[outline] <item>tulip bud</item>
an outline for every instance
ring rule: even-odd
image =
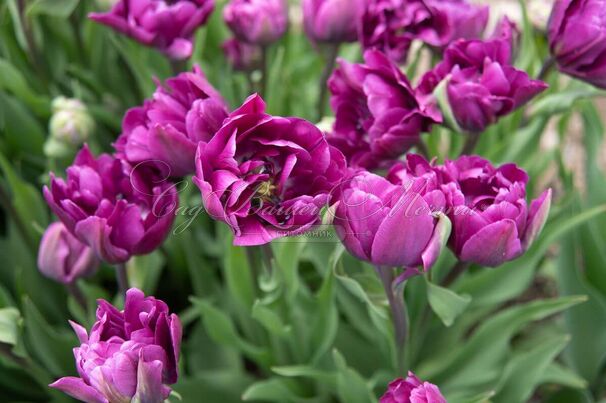
[[[234,70],[246,72],[261,68],[262,58],[262,52],[259,46],[249,44],[238,40],[238,39],[233,38],[224,42],[222,47],[226,58]]]
[[[49,123],[50,136],[44,146],[45,153],[48,157],[55,158],[60,158],[69,156],[85,142],[88,140],[95,128],[95,123],[90,115],[86,106],[79,99],[70,99],[63,97],[58,97],[52,102],[53,114]]]
[[[324,43],[333,43],[352,42],[357,40],[357,20],[361,11],[361,4],[362,0],[303,0],[303,14],[305,31],[308,36],[313,42]]]
[[[224,7],[224,19],[226,23],[238,39],[246,43],[266,46],[280,39],[284,34],[288,27],[288,9],[286,0],[233,0]]]
[[[93,274],[98,267],[99,262],[92,249],[82,243],[69,232],[61,222],[54,222],[47,229],[42,238],[38,254],[38,267],[42,274],[56,281],[66,284],[70,284],[79,278],[88,276]]]
[[[409,371],[407,379],[399,378],[390,383],[388,389],[380,399],[380,403],[445,403],[447,402],[436,385],[426,382],[422,382],[413,372]]]
[[[606,11],[606,0],[556,0],[548,25],[548,36],[551,52],[557,63],[560,71],[571,76],[587,82],[597,87],[606,89]]]

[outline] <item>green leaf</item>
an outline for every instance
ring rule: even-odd
[[[460,295],[449,289],[441,287],[430,282],[427,282],[427,295],[429,303],[432,309],[438,316],[441,319],[445,326],[450,327],[458,316],[463,313],[471,301],[471,296],[467,295]]]
[[[35,93],[29,86],[28,82],[19,70],[12,65],[6,60],[0,57],[0,88],[5,89],[11,92],[17,97],[27,104],[38,116],[47,117],[50,115],[50,99]]]
[[[131,286],[141,289],[146,295],[150,295],[156,292],[157,286],[164,264],[164,258],[160,252],[157,250],[149,254],[140,256],[133,256],[129,261],[127,265],[128,276]]]
[[[335,349],[333,352],[333,359],[337,369],[337,391],[340,401],[350,403],[363,403],[376,402],[376,400],[364,379],[364,378],[353,369],[348,367],[344,357]]]
[[[568,368],[561,365],[556,362],[552,362],[545,370],[542,374],[539,383],[542,384],[548,384],[546,383],[556,384],[578,389],[585,389],[588,382]]]
[[[26,13],[29,18],[36,15],[47,15],[57,17],[65,18],[69,17],[78,5],[79,0],[34,0],[28,7]]]
[[[297,377],[308,378],[326,384],[332,388],[336,388],[337,384],[336,374],[333,372],[327,371],[304,365],[300,365],[296,366],[286,366],[272,367],[271,370],[277,374],[286,377]]]
[[[252,310],[252,318],[256,320],[271,333],[284,338],[291,334],[291,326],[285,325],[279,315],[271,309],[263,304],[259,299],[254,304]]]
[[[604,96],[604,91],[599,90],[594,87],[588,85],[584,85],[583,88],[575,88],[547,95],[533,104],[530,114],[535,118],[539,115],[552,116],[556,114],[567,112],[571,109],[576,102],[583,99],[601,96]]]
[[[450,80],[450,75],[441,81],[434,91],[434,95],[438,102],[441,111],[444,117],[444,123],[453,130],[458,133],[463,133],[463,131],[458,124],[448,100],[447,90],[448,84]]]
[[[280,403],[300,402],[300,401],[304,400],[300,398],[289,388],[287,380],[276,378],[271,378],[267,380],[257,382],[246,389],[242,396],[242,400],[246,401],[257,400]]]
[[[0,343],[3,343],[13,345],[17,344],[18,338],[19,329],[18,329],[21,319],[19,311],[15,308],[10,307],[0,309]]]
[[[570,336],[566,335],[558,335],[545,340],[544,339],[535,347],[530,351],[526,351],[518,354],[508,362],[500,381],[497,390],[497,394],[492,398],[495,403],[523,402],[528,400],[533,391],[537,387],[542,375],[548,366],[561,351],[570,340]]]
[[[46,131],[27,108],[14,97],[4,92],[0,92],[0,108],[5,116],[4,125],[0,129],[3,133],[3,142],[7,147],[6,153],[13,159],[26,156],[30,158],[36,156],[41,157],[43,154],[43,146]]]

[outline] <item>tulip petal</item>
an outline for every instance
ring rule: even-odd
[[[75,377],[63,377],[48,386],[60,390],[78,400],[88,403],[109,403],[105,397],[93,387],[85,383],[82,379]]]
[[[422,258],[424,271],[426,272],[434,265],[448,241],[451,231],[452,224],[446,215],[442,213],[439,213],[438,220],[431,238],[426,249],[422,252]]]
[[[538,198],[532,201],[529,211],[529,216],[525,233],[522,242],[522,246],[523,250],[527,250],[542,230],[547,220],[551,204],[552,190],[548,189]]]
[[[490,267],[496,267],[507,261],[511,260],[519,256],[522,252],[522,247],[519,239],[516,225],[514,221],[510,219],[505,219],[486,226],[480,230],[468,239],[463,246],[460,255],[460,260],[467,262],[471,262]]]
[[[137,373],[137,390],[132,402],[137,403],[162,403],[167,396],[164,396],[162,385],[162,362],[157,360],[146,363],[140,355]]]

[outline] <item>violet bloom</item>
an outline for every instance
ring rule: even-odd
[[[421,132],[428,130],[432,123],[441,122],[441,115],[435,108],[426,106],[420,102],[406,77],[395,64],[379,51],[374,50],[364,52],[365,64],[351,64],[343,60],[339,60],[339,65],[327,83],[332,94],[330,102],[336,116],[334,131],[329,137],[329,142],[341,150],[347,158],[350,165],[370,169],[376,168],[396,159],[419,141]]]
[[[556,0],[548,25],[548,35],[551,52],[559,67],[560,71],[601,88],[606,89],[606,0]]]
[[[253,71],[262,67],[262,50],[259,46],[243,42],[235,38],[231,38],[223,43],[222,47],[226,58],[234,70],[246,72]]]
[[[263,46],[267,46],[279,40],[285,33],[288,27],[288,8],[286,0],[231,0],[224,8],[223,16],[226,23],[237,38],[242,41],[251,44]]]
[[[235,233],[235,245],[258,245],[267,243],[274,239],[304,232],[319,222],[321,209],[330,202],[330,192],[341,179],[345,168],[344,156],[334,147],[329,146],[319,129],[310,122],[297,118],[274,117],[265,113],[265,102],[257,95],[253,95],[225,121],[223,126],[208,143],[200,143],[196,157],[196,175],[193,182],[200,188],[205,209],[215,219],[226,222]]]
[[[204,24],[214,9],[214,0],[120,0],[108,13],[90,13],[89,18],[97,22],[111,27],[117,31],[130,37],[147,46],[155,47],[171,58],[176,60],[189,58],[192,54],[193,50],[192,38],[197,28]]]
[[[387,54],[389,58],[399,63],[403,63],[407,60],[408,51],[413,40],[418,39],[433,47],[442,48],[457,39],[471,39],[481,37],[488,20],[488,7],[476,6],[464,0],[368,0],[359,20],[359,37],[363,47],[367,49],[375,48],[381,50]]]
[[[70,284],[82,277],[87,277],[95,273],[99,265],[99,261],[95,255],[94,251],[74,237],[65,227],[61,222],[54,222],[48,226],[41,240],[37,261],[40,272],[47,277],[59,282],[66,284]]]
[[[449,46],[445,52],[443,60],[432,70],[423,75],[419,88],[419,93],[430,96],[442,81],[446,80],[446,91],[448,102],[458,125],[464,131],[477,133],[485,130],[488,126],[497,122],[499,118],[512,112],[546,89],[548,85],[541,81],[531,79],[526,72],[514,68],[512,64],[512,38],[507,36],[514,34],[515,30],[503,26],[497,38],[486,40],[460,40]]]
[[[394,168],[395,172],[389,175],[395,180],[392,182],[380,176],[364,171],[359,171],[341,185],[339,190],[340,198],[334,217],[335,229],[345,247],[353,256],[378,266],[401,267],[407,268],[401,280],[420,273],[417,267],[422,267],[424,271],[429,270],[437,259],[449,234],[448,220],[441,212],[445,207],[445,198],[438,186],[437,174],[422,157],[410,153],[406,162]]]
[[[96,320],[89,335],[84,327],[69,321],[82,344],[74,349],[74,354],[79,377],[64,377],[49,385],[81,401],[96,403],[139,402],[154,403],[161,403],[168,398],[171,390],[167,385],[174,384],[178,377],[178,365],[182,332],[182,326],[177,315],[169,313],[169,308],[164,302],[153,297],[145,297],[142,291],[132,288],[127,291],[124,310],[120,311],[105,300],[99,300],[96,315]]]
[[[409,371],[407,379],[399,378],[393,381],[389,384],[388,389],[380,399],[380,403],[448,403],[437,386],[428,382],[422,382],[413,372]]]
[[[510,163],[494,168],[489,161],[477,156],[464,156],[455,161],[446,161],[443,170],[458,186],[450,188],[450,192],[446,194],[451,209],[449,213],[453,226],[450,247],[461,261],[475,263],[486,266],[495,267],[518,257],[525,252],[542,230],[548,216],[551,200],[551,189],[546,191],[528,206],[526,199],[526,187],[528,180],[528,174],[514,164]]]
[[[195,171],[194,160],[195,152],[200,141],[207,142],[221,126],[228,113],[226,103],[218,92],[208,81],[200,68],[196,65],[191,72],[185,72],[167,80],[165,85],[159,84],[151,100],[146,100],[143,106],[132,108],[126,114],[123,121],[123,132],[115,145],[118,156],[134,164],[145,162],[155,162],[159,169],[171,176],[177,177],[191,174]]]
[[[305,31],[307,35],[313,42],[320,43],[334,43],[353,42],[357,40],[357,23],[362,7],[364,0],[303,0],[303,19]]]
[[[178,203],[178,196],[173,184],[166,181],[152,169],[141,165],[133,167],[124,161],[105,154],[95,158],[86,145],[76,156],[74,163],[67,169],[67,180],[55,177],[51,172],[50,188],[44,186],[44,196],[51,209],[59,218],[68,230],[82,242],[92,248],[99,258],[111,264],[126,262],[133,255],[147,254],[157,248],[167,236],[175,216],[174,212]]]

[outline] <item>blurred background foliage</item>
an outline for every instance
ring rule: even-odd
[[[606,379],[606,181],[604,174],[604,130],[600,100],[605,94],[554,73],[549,78],[551,88],[538,101],[504,119],[482,136],[477,152],[497,163],[514,161],[530,173],[533,196],[549,185],[555,189],[555,202],[548,224],[537,242],[522,258],[492,270],[472,266],[449,290],[437,285],[455,259],[447,251],[429,276],[413,278],[404,289],[411,329],[406,355],[408,367],[440,387],[451,403],[538,401],[568,403],[605,401]],[[177,218],[176,229],[161,250],[132,260],[128,266],[131,284],[164,300],[181,316],[185,328],[180,381],[174,388],[184,402],[234,402],[241,401],[374,403],[396,374],[393,333],[383,290],[371,267],[348,256],[337,242],[306,239],[273,243],[276,271],[256,273],[250,269],[243,249],[231,246],[231,233],[195,209],[200,203],[199,193],[186,180],[181,185],[181,205],[191,207]],[[104,267],[94,278],[80,283],[90,303],[87,308],[78,305],[61,286],[40,276],[36,266],[37,246],[43,231],[52,219],[40,193],[50,170],[61,172],[72,160],[47,158],[43,151],[53,99],[59,96],[78,98],[86,104],[97,125],[89,143],[96,152],[106,151],[120,132],[122,114],[151,95],[155,87],[152,77],[164,79],[172,75],[171,65],[161,55],[86,19],[87,12],[100,9],[102,2],[71,0],[3,0],[0,4],[0,298],[0,394],[3,401],[69,401],[67,396],[46,387],[58,377],[75,373],[72,351],[77,342],[66,319],[91,326],[95,298],[114,299],[116,288],[112,268]],[[270,113],[314,119],[323,60],[301,32],[299,4],[292,1],[291,32],[271,49],[269,90],[265,96]],[[222,0],[206,26],[198,31],[192,63],[197,63],[234,108],[248,95],[246,76],[229,70],[220,46],[229,35],[221,17]],[[513,4],[524,33],[517,64],[536,76],[548,53],[543,32],[528,19],[525,0]],[[457,134],[440,127],[424,137],[432,154],[440,160],[456,156],[462,141]],[[341,56],[353,61],[362,58],[356,44],[342,48]],[[423,61],[405,68],[413,77],[423,71]]]

